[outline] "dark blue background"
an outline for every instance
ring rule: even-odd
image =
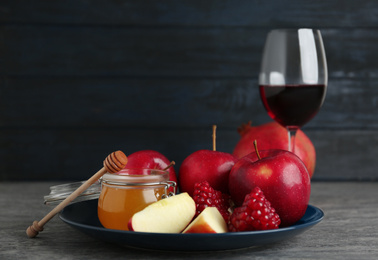
[[[218,124],[217,150],[231,152],[239,138],[236,128],[251,119],[255,125],[270,121],[260,101],[257,80],[262,50],[266,35],[273,28],[311,27],[321,29],[327,54],[329,73],[329,87],[325,103],[319,114],[303,129],[315,145],[317,152],[317,166],[313,180],[376,180],[378,175],[378,107],[377,79],[378,75],[378,1],[301,1],[286,0],[264,1],[203,1],[199,0],[177,1],[87,1],[83,0],[61,1],[35,1],[9,0],[0,2],[0,180],[75,180],[86,179],[102,167],[102,161],[110,152],[120,149],[127,154],[144,149],[158,150],[177,163],[176,170],[186,156],[198,149],[212,149],[211,124]]]

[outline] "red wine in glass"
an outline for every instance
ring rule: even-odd
[[[323,84],[316,84],[314,85],[260,85],[260,94],[264,105],[270,117],[285,127],[292,128],[299,128],[305,124],[313,118],[319,110],[323,103],[326,93],[326,86]]]
[[[270,31],[265,42],[260,71],[259,78],[260,95],[263,103],[269,115],[288,130],[288,150],[294,152],[295,150],[295,137],[297,130],[313,118],[319,110],[324,101],[327,87],[328,77],[326,57],[321,34],[319,30],[307,28],[279,29]]]

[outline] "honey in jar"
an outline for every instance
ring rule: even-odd
[[[101,223],[105,228],[121,230],[128,230],[128,222],[135,213],[140,211],[150,204],[159,200],[169,195],[167,190],[171,186],[175,186],[175,183],[169,182],[169,173],[165,171],[153,169],[124,169],[117,174],[105,174],[102,178],[102,186],[100,196],[98,202],[98,216]]]

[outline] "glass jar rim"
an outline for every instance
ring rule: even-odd
[[[108,183],[121,184],[136,184],[161,183],[169,181],[169,172],[165,170],[154,169],[140,168],[130,168],[128,169],[124,169],[115,174],[106,173],[102,177],[102,182]]]

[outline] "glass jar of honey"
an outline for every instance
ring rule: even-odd
[[[104,174],[101,183],[101,191],[98,202],[98,216],[101,223],[105,228],[121,230],[128,230],[128,222],[135,213],[140,211],[150,204],[166,197],[173,195],[175,191],[176,183],[169,180],[169,172],[167,171],[152,169],[124,169],[116,174]],[[174,192],[169,192],[169,187],[174,187]]]

